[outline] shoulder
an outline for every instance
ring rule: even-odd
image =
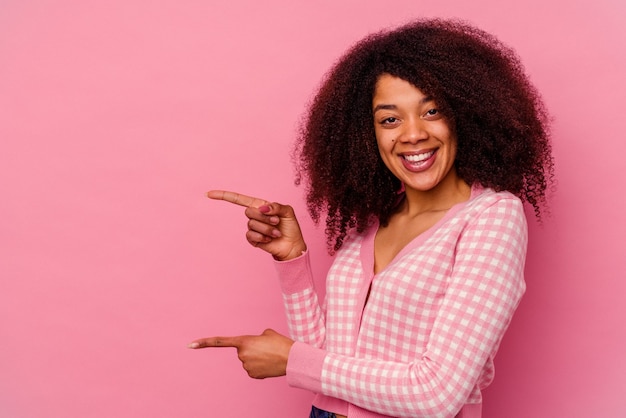
[[[507,235],[513,234],[522,238],[527,235],[527,222],[523,202],[516,196],[507,191],[497,192],[490,188],[483,188],[479,186],[473,186],[470,199],[452,210],[454,211],[449,215],[447,220],[435,234],[440,237],[445,236],[449,239],[459,242],[470,237],[483,237],[502,234]]]
[[[523,223],[525,224],[526,220],[523,203],[517,196],[507,191],[503,191],[497,192],[490,188],[483,188],[479,186],[473,186],[472,193],[470,198],[459,212],[466,222],[472,223],[482,218],[493,219],[497,219],[502,218]]]
[[[509,192],[497,192],[488,188],[483,188],[475,193],[459,215],[458,224],[458,237],[457,248],[464,248],[470,252],[480,248],[502,249],[507,248],[509,252],[513,248],[519,249],[519,256],[522,257],[527,245],[528,228],[523,203],[518,197]]]
[[[480,208],[485,208],[497,203],[507,205],[507,204],[523,208],[522,201],[515,195],[507,191],[496,191],[491,188],[485,188],[481,186],[472,186],[472,192],[470,198],[467,202],[469,206]]]

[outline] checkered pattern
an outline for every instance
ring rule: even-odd
[[[291,358],[307,351],[293,349],[287,374],[314,374],[319,383],[294,383],[302,387],[349,403],[349,416],[453,417],[466,406],[481,403],[481,392],[494,378],[493,362],[498,346],[525,289],[523,273],[527,241],[526,223],[521,201],[509,193],[482,189],[474,192],[469,201],[450,210],[443,220],[409,244],[383,271],[373,275],[373,256],[376,225],[361,235],[355,236],[342,248],[328,274],[326,306],[319,306],[309,268],[301,269],[297,287],[283,285],[284,298],[293,339],[324,351],[317,371],[314,360]],[[296,370],[299,364],[307,364],[306,370]],[[303,263],[306,255],[290,263]],[[371,293],[365,304],[370,284]],[[279,275],[284,282],[285,271]]]

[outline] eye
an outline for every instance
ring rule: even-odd
[[[383,127],[387,128],[391,128],[395,127],[399,122],[400,124],[400,119],[397,118],[393,116],[390,116],[380,120],[378,123]]]
[[[430,108],[420,117],[423,119],[429,121],[436,121],[441,119],[444,117],[442,113],[436,108]]]
[[[425,118],[430,118],[437,117],[439,116],[439,112],[438,109],[434,108],[433,109],[429,109],[424,115]]]

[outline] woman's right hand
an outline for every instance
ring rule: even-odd
[[[246,207],[245,214],[248,218],[248,230],[245,236],[251,245],[259,248],[271,254],[276,260],[285,261],[298,257],[307,249],[292,206],[282,204],[244,195],[234,192],[219,190],[210,190],[206,196],[212,199],[226,201],[237,205]]]

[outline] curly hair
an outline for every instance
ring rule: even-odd
[[[406,80],[434,99],[457,139],[457,153],[455,164],[458,175],[469,184],[477,184],[500,191],[509,191],[533,206],[536,216],[540,219],[545,203],[546,190],[553,177],[553,160],[551,152],[549,124],[550,118],[538,92],[529,80],[516,53],[493,36],[464,22],[455,20],[428,19],[415,21],[395,29],[372,34],[357,43],[340,58],[325,76],[303,119],[293,153],[296,170],[296,185],[306,181],[307,208],[316,224],[325,213],[327,242],[331,253],[339,249],[350,230],[362,231],[375,219],[386,226],[398,201],[400,182],[386,167],[379,154],[374,130],[372,100],[376,83],[380,75],[387,74]]]

